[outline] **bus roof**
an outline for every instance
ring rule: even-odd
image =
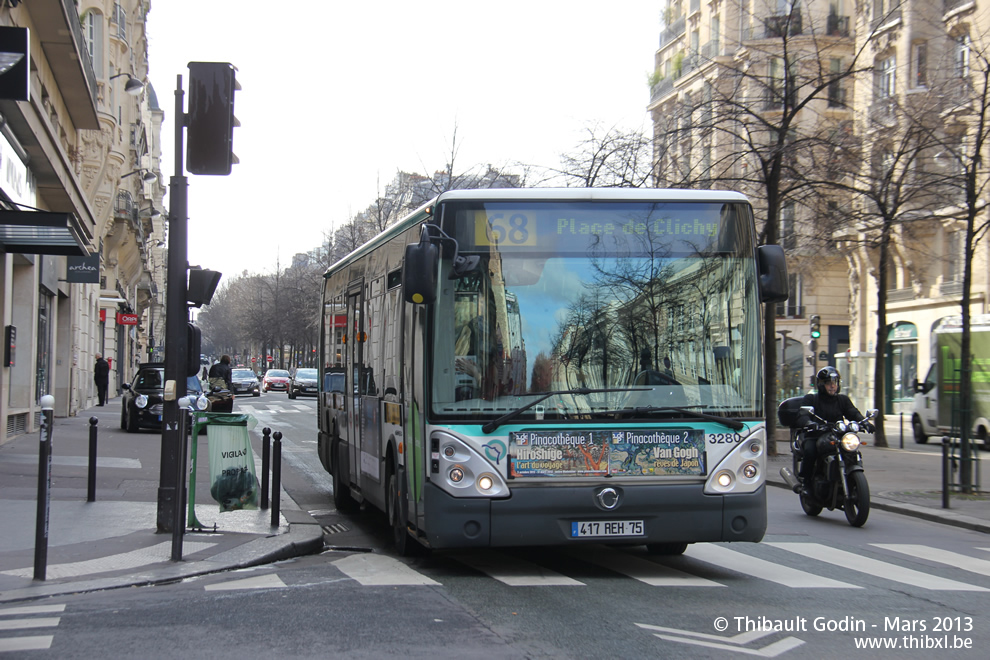
[[[716,190],[668,189],[648,188],[489,188],[485,189],[457,189],[443,192],[330,266],[323,276],[328,277],[332,272],[352,261],[398,233],[402,233],[431,215],[433,205],[447,201],[480,200],[503,201],[517,200],[526,201],[648,201],[671,202],[737,202],[748,203],[748,198],[739,192]]]

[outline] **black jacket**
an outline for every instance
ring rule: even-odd
[[[209,379],[221,378],[226,385],[227,390],[232,388],[232,370],[229,364],[218,362],[211,367],[209,371]]]
[[[812,406],[815,410],[815,414],[830,423],[846,419],[854,421],[860,421],[864,419],[864,415],[858,410],[847,396],[840,393],[833,396],[816,392],[807,393],[801,403],[802,406]]]
[[[110,368],[107,360],[101,357],[96,362],[94,368],[94,381],[98,384],[108,384]]]

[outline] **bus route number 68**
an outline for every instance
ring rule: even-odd
[[[536,240],[535,223],[530,216],[523,212],[515,211],[495,212],[490,214],[483,211],[476,212],[475,227],[476,244],[480,246],[504,245],[523,246],[536,246]]]

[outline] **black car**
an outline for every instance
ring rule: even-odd
[[[132,381],[122,385],[123,390],[120,427],[129,432],[136,432],[142,428],[161,430],[164,386],[164,363],[141,363]]]
[[[236,368],[232,370],[231,383],[232,381],[232,390],[234,394],[248,393],[254,396],[260,396],[260,383],[256,375],[251,369],[241,368]]]
[[[317,396],[319,392],[319,381],[318,370],[314,368],[301,368],[296,370],[289,382],[287,390],[288,398],[293,399],[300,395],[306,395]]]

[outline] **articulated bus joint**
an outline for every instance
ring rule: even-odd
[[[759,426],[733,449],[711,472],[705,484],[704,493],[711,495],[718,495],[752,493],[756,491],[764,484],[766,471],[766,426]]]

